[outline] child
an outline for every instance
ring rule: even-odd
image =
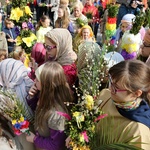
[[[5,21],[5,27],[3,29],[4,33],[5,31],[8,46],[8,51],[9,53],[12,52],[13,49],[16,43],[16,38],[17,36],[14,28],[14,24],[12,20],[8,18],[6,18]]]
[[[0,62],[5,59],[7,58],[7,51],[4,49],[0,49]]]
[[[37,89],[41,91],[40,96],[35,114],[36,115],[35,120],[35,128],[37,132],[36,136],[32,133],[28,136],[26,136],[27,141],[32,142],[34,142],[35,146],[40,149],[51,150],[64,150],[65,148],[65,142],[66,136],[64,132],[65,130],[65,122],[71,118],[68,114],[68,110],[65,104],[63,103],[67,102],[71,102],[72,100],[71,91],[67,82],[64,72],[63,68],[56,62],[48,62],[43,65],[42,65],[36,70],[35,75],[36,73],[36,78],[35,82]]]
[[[55,23],[55,28],[64,28],[69,29],[67,30],[71,33],[72,37],[74,35],[74,31],[72,23],[69,18],[69,15],[67,11],[66,7],[64,7],[60,6],[58,9],[58,18]]]
[[[19,60],[23,63],[30,73],[31,69],[30,66],[29,68],[30,60],[28,56],[27,58],[27,55],[24,50],[23,50],[21,46],[15,46],[13,50],[9,55],[10,58],[15,58],[13,59]]]
[[[52,30],[52,27],[50,27],[50,20],[48,16],[44,15],[42,16],[41,16],[40,20],[37,25],[36,30],[37,42],[45,43],[43,42],[45,42],[44,39],[44,35],[50,30]]]
[[[92,28],[88,25],[84,25],[81,29],[80,31],[77,35],[74,40],[75,41],[73,47],[74,45],[74,49],[77,54],[78,52],[78,47],[82,42],[86,41],[93,42],[91,41],[95,42],[94,34],[93,33]]]
[[[131,29],[132,27],[132,23],[134,18],[135,20],[135,15],[131,14],[126,14],[128,15],[123,16],[123,19],[122,17],[121,23],[117,30],[115,35],[115,39],[114,44],[117,49],[116,49],[119,53],[121,50],[121,41],[122,37],[125,32],[126,31]]]

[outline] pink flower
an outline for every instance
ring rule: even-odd
[[[88,142],[89,142],[88,137],[86,131],[84,131],[81,133],[84,138],[85,141]]]
[[[101,119],[105,118],[107,115],[108,114],[103,114],[99,116],[93,121],[95,122],[100,120]]]
[[[25,29],[23,28],[28,28],[27,23],[25,22],[22,23],[22,28]]]

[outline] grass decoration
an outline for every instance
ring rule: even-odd
[[[143,26],[146,27],[146,26],[150,27],[150,9],[148,7],[145,11],[145,18]]]
[[[147,16],[146,17],[145,13],[141,12],[140,14],[136,15],[136,17],[134,21],[133,20],[133,25],[130,31],[130,33],[135,35],[139,33],[140,30],[144,23],[145,19]]]
[[[116,17],[118,13],[119,7],[116,5],[108,4],[110,5],[107,5],[108,12],[108,16],[111,18],[115,18]]]

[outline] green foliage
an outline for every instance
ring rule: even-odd
[[[26,115],[26,111],[24,106],[16,96],[13,92],[8,90],[4,91],[1,88],[0,90],[0,94],[4,97],[1,97],[1,100],[2,104],[0,108],[0,112],[9,119],[12,120],[16,120],[22,116],[24,116],[29,117],[27,116]]]
[[[139,31],[143,25],[145,20],[145,17],[148,17],[144,15],[146,14],[141,12],[140,14],[136,15],[136,17],[134,21],[133,22],[133,26],[131,30],[130,29],[130,33],[135,35],[139,33]]]
[[[112,5],[110,4],[107,6],[108,10],[108,16],[111,18],[116,18],[116,17],[118,13],[118,12],[119,9],[117,5]]]
[[[12,6],[13,8],[26,6],[28,2],[32,2],[32,0],[12,0]]]
[[[146,27],[146,26],[150,27],[150,9],[148,7],[145,12],[145,18],[143,26]]]
[[[87,24],[87,21],[85,21],[79,18],[77,18],[76,21],[77,24],[80,28]]]

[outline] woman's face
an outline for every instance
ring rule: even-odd
[[[56,44],[53,43],[49,38],[45,38],[45,42],[44,46],[46,50],[46,54],[49,60],[50,59],[51,61],[51,59],[55,59],[57,53],[57,49]]]
[[[58,10],[58,17],[61,18],[62,18],[64,14],[62,9],[60,7]]]
[[[74,16],[76,17],[80,17],[81,13],[81,11],[79,7],[76,7],[74,10]]]
[[[135,94],[132,92],[128,91],[128,90],[123,88],[122,84],[118,81],[117,83],[114,83],[112,79],[111,81],[109,78],[109,88],[111,92],[111,96],[112,100],[113,100],[118,103],[125,102],[133,101],[137,98]]]
[[[131,5],[131,7],[136,8],[137,8],[138,5],[136,1],[133,1]]]
[[[88,39],[90,36],[90,30],[88,28],[84,28],[86,29],[83,29],[82,34],[84,40]]]
[[[42,26],[45,28],[49,27],[50,25],[50,19],[45,19],[45,21],[43,22],[41,21]]]
[[[141,52],[140,52],[143,57],[148,57],[150,54],[150,44],[145,42],[143,42],[143,45],[141,47]]]

